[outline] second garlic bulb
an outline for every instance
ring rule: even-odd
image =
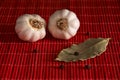
[[[29,14],[25,14],[21,16],[17,19],[16,23],[15,30],[18,35],[19,38],[25,41],[34,42],[40,40],[38,39],[43,39],[44,38],[46,34],[45,27],[46,27],[46,23],[44,19],[38,15],[36,14],[31,14],[33,15]]]
[[[51,15],[49,19],[49,23],[48,28],[53,37],[60,39],[66,39],[66,40],[71,38],[76,35],[77,32],[80,26],[80,22],[75,13],[66,9],[62,9],[64,10],[58,10]]]

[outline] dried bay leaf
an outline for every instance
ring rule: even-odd
[[[82,43],[77,45],[75,44],[74,44],[70,47],[62,50],[58,55],[56,59],[58,61],[62,61],[66,62],[75,61],[82,60],[83,61],[88,59],[93,58],[100,55],[101,54],[106,50],[106,46],[107,46],[110,39],[111,38],[92,38],[90,39],[89,39]],[[79,53],[76,55],[74,54]]]

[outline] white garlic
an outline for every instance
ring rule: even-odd
[[[48,28],[53,37],[60,39],[69,39],[76,35],[77,32],[80,26],[80,22],[75,13],[66,9],[62,9],[64,10],[58,10],[51,15],[49,19],[49,23]]]
[[[46,23],[44,19],[38,15],[36,14],[25,14],[19,17],[18,18],[16,22],[15,30],[18,35],[19,38],[25,41],[34,42],[40,40],[38,39],[43,39],[45,37],[46,33],[45,29]]]

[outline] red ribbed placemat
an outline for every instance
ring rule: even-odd
[[[120,0],[3,0],[1,1],[0,2],[0,80],[11,80],[9,79],[15,80],[19,79],[24,80],[34,79],[34,80],[38,79],[39,80],[94,80],[120,80]],[[34,43],[25,42],[19,39],[16,34],[14,29],[15,27],[15,22],[18,16],[19,16],[26,13],[35,14],[35,13],[41,15],[47,22],[48,23],[49,16],[55,11],[59,9],[64,9],[62,8],[66,8],[71,10],[75,12],[80,20],[81,24],[80,28],[76,36],[71,39],[67,41],[66,40],[62,40],[54,39],[47,30],[47,35],[44,39]],[[93,59],[85,60],[87,61],[69,62],[71,63],[58,62],[54,61],[59,51],[63,49],[64,48],[68,47],[74,43],[80,43],[84,41],[89,38],[98,38],[96,37],[101,37],[106,38],[110,37],[112,39],[109,44],[106,51],[100,56]],[[91,65],[91,68],[88,70],[83,68],[87,64]],[[65,66],[64,67],[63,69],[58,68],[61,64]],[[89,34],[85,34],[88,33],[89,31]]]

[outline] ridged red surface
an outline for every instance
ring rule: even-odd
[[[120,80],[120,0],[1,0],[0,3],[0,80],[27,80],[31,79],[38,80]],[[66,8],[71,10],[75,12],[77,15],[81,23],[81,25],[76,36],[69,40],[60,40],[53,38],[50,34],[47,28],[47,36],[42,40],[33,43],[25,42],[19,39],[16,34],[14,29],[15,27],[15,22],[17,18],[18,17],[23,14],[27,13],[32,14],[38,14],[45,18],[46,22],[48,23],[49,16],[55,11],[59,9],[64,9],[62,8]],[[106,51],[102,55],[95,58],[84,61],[70,62],[71,63],[58,62],[54,61],[54,60],[59,52],[61,50],[68,47],[74,43],[80,43],[84,41],[89,38],[97,38],[100,37],[107,38],[110,37],[111,39]],[[83,68],[87,64],[91,65],[91,68],[88,70]],[[59,69],[59,65],[64,65],[64,69]],[[89,32],[89,36],[85,34]],[[36,53],[32,51],[36,49]]]

